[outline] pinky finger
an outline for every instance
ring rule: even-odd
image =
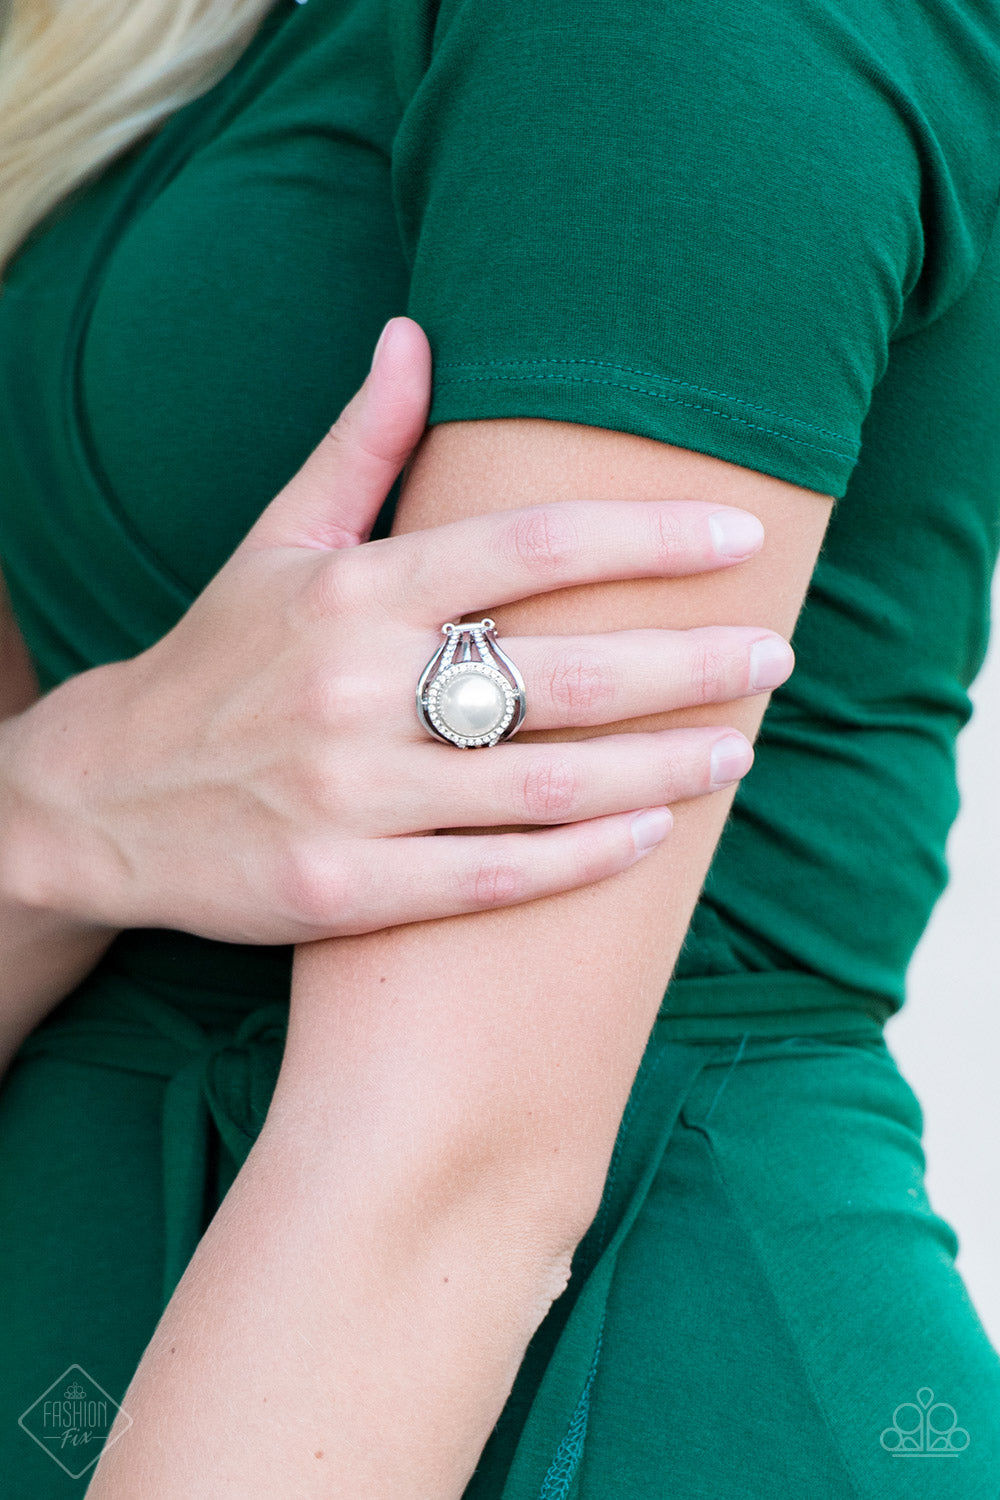
[[[368,846],[363,875],[355,884],[352,908],[338,924],[338,933],[349,935],[407,923],[513,905],[597,882],[624,870],[658,846],[673,827],[673,814],[663,806],[606,816],[535,831],[479,835],[413,836],[372,841]]]

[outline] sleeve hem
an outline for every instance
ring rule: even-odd
[[[630,432],[701,451],[836,497],[842,496],[859,454],[860,442],[814,423],[680,379],[598,359],[570,358],[499,359],[434,362],[434,394],[429,422],[523,415],[582,422]]]

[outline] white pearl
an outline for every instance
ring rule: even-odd
[[[438,715],[456,734],[473,737],[489,734],[503,717],[506,705],[505,697],[499,685],[483,674],[469,672],[455,676],[442,686],[437,706]]]

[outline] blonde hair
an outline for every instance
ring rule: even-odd
[[[78,185],[93,176],[172,113],[208,89],[223,76],[247,45],[275,0],[9,0],[0,3],[6,17],[0,44],[0,272],[35,224]]]

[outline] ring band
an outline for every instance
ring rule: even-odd
[[[526,713],[525,685],[517,667],[497,643],[495,622],[487,617],[476,624],[446,623],[441,627],[445,640],[426,664],[416,686],[416,704],[419,720],[431,736],[462,748],[494,746],[514,734],[521,725]]]

